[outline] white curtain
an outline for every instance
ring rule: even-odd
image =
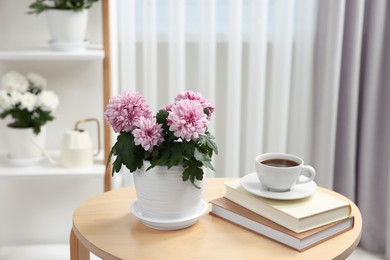
[[[216,137],[220,152],[214,161],[216,173],[209,172],[211,176],[227,176],[238,177],[254,171],[254,155],[268,151],[293,152],[303,157],[307,163],[311,161],[310,141],[312,101],[311,97],[312,75],[313,63],[317,5],[316,1],[306,0],[294,0],[286,2],[282,0],[203,0],[199,1],[161,0],[127,1],[123,0],[118,3],[120,27],[118,46],[120,63],[120,77],[119,92],[127,89],[139,91],[144,95],[154,111],[171,102],[177,93],[186,89],[197,91],[212,101],[216,108],[214,120],[210,126],[211,131]]]
[[[288,0],[120,0],[118,4],[118,41],[112,45],[118,47],[119,84],[114,93],[126,90],[138,90],[144,95],[154,111],[170,103],[178,92],[187,89],[197,91],[214,103],[216,110],[210,129],[216,138],[220,153],[213,161],[217,172],[208,175],[219,177],[239,177],[254,171],[254,155],[265,152],[288,152],[302,157],[305,162],[314,166],[317,172],[316,182],[321,186],[333,189],[355,200],[362,212],[364,224],[362,246],[390,257],[390,207],[388,202],[390,178],[390,106],[389,52],[390,38],[390,4],[384,0]]]

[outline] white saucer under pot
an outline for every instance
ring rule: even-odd
[[[162,219],[146,217],[143,214],[136,199],[131,206],[131,211],[144,225],[154,229],[161,230],[174,230],[183,229],[188,227],[194,224],[198,219],[201,216],[208,210],[208,205],[203,199],[201,202],[198,210],[191,215],[186,217],[175,219]]]

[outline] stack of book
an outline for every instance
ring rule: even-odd
[[[354,223],[354,219],[351,215],[351,208],[348,202],[331,195],[323,191],[319,190],[309,197],[297,200],[276,200],[263,198],[252,194],[242,188],[239,180],[225,183],[226,189],[225,196],[211,201],[211,209],[210,214],[219,217],[251,231],[255,232],[263,236],[301,252],[320,243],[340,234],[352,228]]]

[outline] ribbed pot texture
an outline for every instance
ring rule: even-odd
[[[200,209],[203,192],[203,181],[196,181],[196,183],[201,189],[195,188],[190,181],[183,182],[182,177],[183,167],[175,166],[169,169],[165,166],[157,166],[147,171],[144,170],[150,166],[149,162],[144,162],[144,168],[135,172],[134,173],[134,182],[138,201],[143,216],[158,219],[175,219],[184,218],[192,215]]]

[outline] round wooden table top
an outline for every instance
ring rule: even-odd
[[[343,196],[335,192],[328,190],[327,191],[351,203],[352,214],[355,218],[355,224],[353,229],[328,240],[301,253],[235,225],[206,213],[192,226],[181,230],[171,231],[161,231],[152,229],[145,226],[131,213],[130,204],[136,199],[135,188],[124,188],[110,191],[89,199],[77,208],[73,217],[73,231],[79,242],[87,249],[103,259],[250,259],[344,259],[352,253],[360,241],[362,226],[362,220],[360,212],[356,205]],[[221,178],[206,179],[204,198],[207,202],[224,195],[225,189],[224,183],[235,179]]]

